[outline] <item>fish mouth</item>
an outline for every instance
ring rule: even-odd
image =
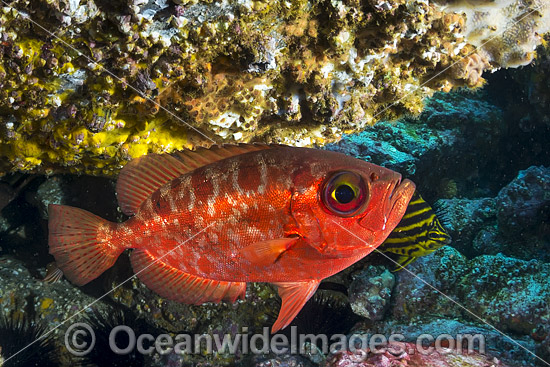
[[[400,174],[388,182],[379,184],[375,189],[378,195],[383,195],[380,204],[374,207],[360,220],[359,224],[364,228],[374,233],[388,233],[394,229],[401,219],[415,190],[415,184],[408,179],[402,180]]]
[[[398,189],[400,186],[402,179],[401,177],[391,184],[389,192],[388,198],[387,198],[390,203],[394,202],[397,194]]]
[[[406,209],[411,198],[414,193],[416,188],[415,184],[411,181],[407,179],[403,180],[399,179],[395,181],[395,183],[388,196],[387,207],[386,213],[388,222],[393,222],[396,218],[398,219],[394,227],[398,224],[406,210]]]

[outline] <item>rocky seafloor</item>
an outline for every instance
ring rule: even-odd
[[[47,204],[58,203],[78,206],[115,222],[126,218],[117,210],[113,179],[68,175],[39,176],[13,173],[2,178],[2,207],[0,221],[0,353],[7,366],[27,365],[120,366],[435,366],[545,366],[550,359],[550,178],[550,126],[539,99],[529,98],[539,86],[537,78],[527,84],[521,70],[492,74],[486,87],[474,92],[466,90],[437,94],[428,100],[421,116],[380,123],[356,135],[345,136],[339,143],[324,147],[395,169],[416,183],[418,191],[433,205],[453,239],[451,244],[395,273],[390,272],[392,263],[376,253],[324,282],[293,323],[298,334],[353,335],[403,335],[404,351],[376,353],[362,345],[356,351],[313,353],[323,348],[321,343],[297,353],[265,354],[191,351],[182,355],[163,352],[116,354],[109,345],[109,334],[116,325],[128,325],[139,335],[148,333],[154,335],[228,335],[260,333],[275,320],[281,302],[272,287],[264,284],[250,284],[246,299],[233,304],[191,306],[164,300],[134,279],[125,253],[110,270],[86,286],[77,288],[65,279],[50,283],[43,280],[53,259],[47,252]],[[460,335],[482,335],[486,344],[471,353],[415,353],[417,338],[421,335],[444,336],[448,347]],[[68,352],[65,341],[74,323],[86,323],[96,332],[96,345],[90,354],[78,357]],[[54,328],[52,333],[10,360],[12,353]],[[126,346],[129,339],[122,336],[116,342]],[[426,338],[423,348],[429,348],[434,341]],[[291,338],[291,327],[281,333]]]

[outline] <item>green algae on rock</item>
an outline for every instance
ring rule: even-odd
[[[423,109],[422,99],[437,90],[447,91],[456,85],[481,86],[483,70],[527,64],[532,58],[534,46],[540,42],[538,35],[548,31],[544,22],[550,15],[549,6],[540,1],[500,0],[483,5],[492,14],[504,14],[499,8],[520,9],[531,16],[524,22],[520,11],[506,13],[513,21],[488,24],[492,30],[479,34],[484,23],[465,1],[402,0],[390,2],[377,0],[286,1],[201,1],[163,0],[108,2],[103,0],[55,1],[18,0],[4,3],[0,11],[0,114],[3,123],[0,132],[0,155],[5,158],[0,173],[16,170],[48,172],[60,170],[113,176],[129,159],[151,152],[164,152],[214,143],[261,141],[303,145],[322,144],[339,139],[343,133],[359,131],[381,119],[393,119],[405,113],[417,114]],[[483,41],[493,36],[490,51]]]

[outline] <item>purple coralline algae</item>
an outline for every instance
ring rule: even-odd
[[[323,367],[436,367],[512,367],[512,365],[502,362],[496,358],[480,354],[474,352],[466,353],[462,351],[446,349],[429,353],[424,350],[419,350],[415,344],[411,343],[389,343],[378,346],[375,350],[367,349],[358,349],[354,351],[345,350],[334,353],[327,360]]]

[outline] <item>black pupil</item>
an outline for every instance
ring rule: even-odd
[[[355,197],[355,193],[352,188],[348,185],[342,185],[338,187],[337,187],[335,191],[335,197],[338,202],[342,204],[346,204],[352,201]]]

